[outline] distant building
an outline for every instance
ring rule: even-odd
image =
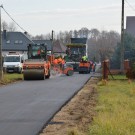
[[[28,44],[32,44],[33,43],[32,40],[29,39],[24,33],[20,32],[7,32],[5,29],[2,33],[2,55],[4,55],[8,53],[9,52],[13,51],[18,52],[24,54],[26,54],[27,57],[27,46]]]
[[[54,41],[53,46],[53,52],[54,54],[59,56],[60,55],[64,56],[66,53],[66,45],[65,47],[62,43],[61,44],[59,40],[55,40],[57,41]]]
[[[129,35],[130,34],[135,37],[135,16],[127,16],[126,21],[126,31]]]
[[[24,54],[25,54],[26,58],[27,56],[27,48],[28,44],[46,44],[47,46],[47,48],[48,52],[52,50],[51,47],[52,49],[52,41],[50,40],[33,40],[29,38],[27,34],[20,32],[7,32],[5,29],[2,33],[2,55],[8,54],[7,53],[12,51],[17,52]]]
[[[62,43],[61,44],[59,40],[54,41],[52,45],[52,40],[33,40],[28,37],[27,33],[17,32],[9,32],[5,30],[2,33],[2,54],[3,56],[8,53],[11,52],[17,52],[25,55],[26,59],[27,57],[27,53],[28,47],[27,49],[28,44],[37,44],[37,45],[41,44],[45,44],[47,47],[48,54],[49,52],[50,54],[53,48],[53,53],[56,55],[63,55],[61,56],[65,55],[66,49],[66,48]]]

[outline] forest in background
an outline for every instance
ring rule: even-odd
[[[117,32],[112,30],[110,31],[103,30],[101,31],[95,28],[90,29],[85,27],[82,27],[82,28],[78,30],[60,31],[56,33],[54,30],[54,36],[53,34],[54,39],[54,43],[56,41],[58,41],[64,45],[69,44],[70,42],[70,38],[87,38],[88,51],[88,55],[90,60],[93,60],[98,62],[107,59],[111,60],[111,62],[116,64],[117,63],[116,67],[120,68],[119,67],[120,63],[120,49],[121,43],[120,45],[121,37],[120,33]],[[134,57],[135,51],[135,38],[130,35],[126,33],[125,34],[124,38],[125,54],[125,59],[133,59]],[[27,34],[31,39],[38,40],[49,40],[52,38],[52,34],[50,31],[50,33],[33,36],[32,34],[27,33]],[[13,31],[17,31],[17,29],[14,23],[9,23],[9,24],[4,21],[2,21],[2,30]]]

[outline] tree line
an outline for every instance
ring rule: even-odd
[[[69,44],[70,42],[70,38],[83,38],[83,37],[87,38],[88,52],[89,59],[95,61],[102,61],[108,59],[110,60],[110,64],[114,66],[111,67],[116,68],[120,68],[121,46],[121,37],[120,33],[117,32],[112,30],[110,31],[103,30],[101,31],[95,28],[91,29],[85,28],[84,27],[78,30],[62,31],[61,31],[54,35],[55,39],[53,41],[58,40],[64,45]],[[124,37],[124,59],[128,59],[131,61],[135,61],[135,37],[125,32]],[[39,39],[51,39],[51,34],[47,33],[49,34],[43,35],[38,35],[32,38]]]
[[[98,61],[102,61],[106,59],[110,59],[111,61],[115,61],[115,63],[120,63],[120,45],[121,47],[120,41],[121,37],[119,33],[115,31],[109,31],[103,30],[101,31],[95,28],[91,29],[89,29],[85,27],[82,28],[78,30],[60,31],[57,34],[55,31],[54,36],[54,42],[57,41],[58,41],[64,45],[69,44],[70,42],[70,38],[87,38],[88,51],[88,55],[90,60]],[[130,35],[126,33],[124,37],[125,55],[125,59],[129,57],[133,57],[134,56],[130,56],[134,54],[133,52],[135,52],[135,38]],[[29,34],[28,34],[31,39],[40,40],[49,40],[52,38],[51,31],[50,33],[33,36]],[[4,21],[2,21],[2,30],[12,31],[16,31],[17,29],[14,23],[10,23],[8,24]]]

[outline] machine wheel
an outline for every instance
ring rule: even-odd
[[[90,71],[90,67],[88,70],[88,73],[90,73],[91,69]]]
[[[79,70],[79,74],[82,74],[84,72],[80,71]]]
[[[21,67],[18,73],[21,74],[22,74],[22,69]]]
[[[29,80],[29,78],[25,76],[23,76],[24,80]]]
[[[86,72],[88,75],[89,71],[89,67]]]
[[[43,75],[41,79],[44,80],[45,80],[45,75]]]
[[[67,72],[67,76],[72,76],[74,72],[72,71],[74,70],[70,70]]]

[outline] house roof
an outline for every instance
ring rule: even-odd
[[[133,36],[135,36],[135,16],[127,16],[126,23],[126,32],[132,35]]]
[[[65,53],[66,52],[66,48],[62,43],[61,44],[59,40],[56,40],[53,45],[53,52],[56,53]]]
[[[71,38],[71,43],[81,43],[79,44],[83,43],[81,44],[86,44],[87,40],[87,38]]]
[[[32,40],[25,34],[21,32],[6,32],[5,29],[2,33],[2,50],[5,51],[25,51],[29,50],[27,48],[28,44],[46,44],[47,46],[47,50],[49,50],[50,51],[52,47],[52,41],[50,40]]]
[[[47,45],[47,50],[50,51],[52,50],[52,41],[50,40],[31,40],[36,44],[43,44]]]
[[[24,33],[20,32],[9,32],[3,31],[2,34],[2,49],[3,51],[7,51],[11,50],[10,51],[14,50],[21,51],[25,51],[27,50],[27,46],[28,44],[32,44],[32,42]]]

